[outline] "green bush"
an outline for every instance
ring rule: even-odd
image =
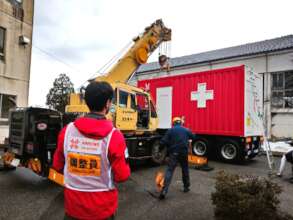
[[[270,220],[293,220],[291,216],[278,213],[278,206],[280,202],[278,196],[282,191],[280,186],[267,179],[258,177],[248,176],[241,176],[233,174],[229,174],[222,171],[217,174],[215,190],[211,195],[212,201],[215,206],[215,218],[222,220],[261,220],[265,219]]]

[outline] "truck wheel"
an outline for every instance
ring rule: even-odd
[[[4,165],[2,166],[0,166],[0,171],[15,171],[16,169],[16,167]]]
[[[152,147],[151,155],[152,157],[152,161],[156,164],[162,164],[164,161],[167,154],[167,150],[166,147],[164,147],[161,149],[159,142],[159,140],[157,140],[153,142]]]
[[[198,156],[206,156],[208,152],[208,146],[207,141],[200,139],[198,140],[197,140],[193,143],[192,148],[192,153]]]
[[[244,156],[243,152],[240,147],[238,143],[237,142],[232,140],[228,140],[228,141],[223,142],[219,149],[219,155],[222,160],[226,162],[241,162],[244,160]]]

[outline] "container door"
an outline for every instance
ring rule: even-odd
[[[158,128],[171,128],[172,122],[172,87],[164,87],[162,88],[157,88],[156,93],[157,107],[159,122]]]

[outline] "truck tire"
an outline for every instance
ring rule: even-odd
[[[201,156],[207,156],[208,152],[208,142],[206,140],[202,139],[199,139],[195,141],[192,145],[192,152],[194,155]]]
[[[16,169],[16,167],[4,165],[2,166],[0,166],[0,171],[15,171]]]
[[[152,149],[151,154],[152,158],[152,162],[156,164],[161,164],[163,163],[165,159],[167,154],[167,150],[166,147],[161,148],[159,141],[160,140],[155,140],[152,144]]]
[[[243,150],[236,141],[232,140],[227,140],[223,142],[222,143],[219,148],[219,155],[222,161],[226,162],[233,163],[231,162],[242,163],[244,160],[244,155]]]

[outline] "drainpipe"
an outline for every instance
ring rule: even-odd
[[[264,87],[263,92],[264,90],[263,98],[264,108],[265,130],[265,134],[267,138],[271,138],[272,123],[271,122],[271,74],[269,73],[268,60],[268,55],[266,52],[265,57],[265,72],[263,80],[263,85]]]

